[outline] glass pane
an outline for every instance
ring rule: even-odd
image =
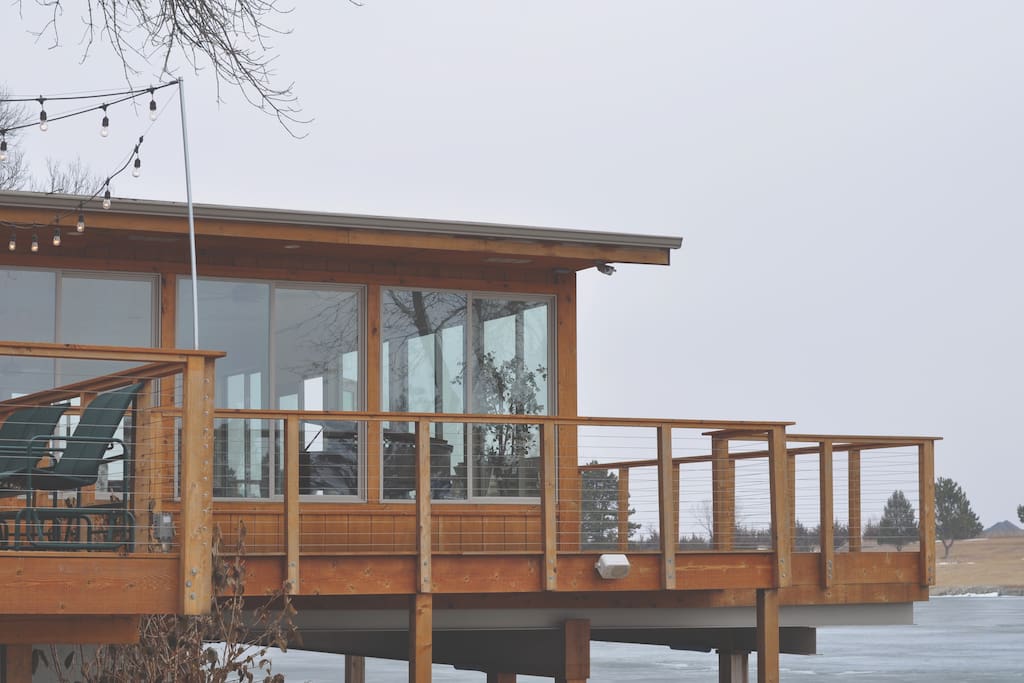
[[[383,409],[394,411],[456,413],[464,411],[463,369],[465,364],[465,325],[467,296],[460,293],[432,291],[413,291],[385,289],[382,294],[382,337],[385,360],[383,364]]]
[[[351,421],[303,421],[300,426],[300,460],[299,467],[300,493],[321,496],[355,496],[360,494],[360,482],[359,475],[361,458],[359,449],[361,425]]]
[[[10,269],[0,269],[0,320],[4,321],[0,338],[11,341],[55,342],[55,309],[56,275],[50,272]],[[0,401],[53,387],[53,359],[0,356]]]
[[[277,407],[282,409],[295,408],[303,410],[353,410],[359,407],[361,396],[359,369],[360,296],[354,291],[277,287],[274,292],[275,392]]]
[[[279,474],[271,468],[274,453],[283,453],[281,440],[282,428],[279,421],[237,418],[219,418],[215,420],[214,445],[214,495],[218,497],[243,498],[268,498],[272,491],[279,494],[281,486]]]
[[[215,403],[219,407],[260,409],[266,405],[267,377],[269,369],[270,285],[265,283],[241,282],[213,280],[199,280],[199,312],[200,346],[205,349],[226,351],[228,355],[216,362]],[[190,278],[180,278],[178,284],[178,299],[176,333],[179,344],[190,348],[192,337],[192,295]]]
[[[96,276],[66,276],[61,277],[59,328],[59,341],[67,343],[137,347],[151,347],[154,342],[154,282],[152,278],[107,278]],[[75,361],[61,360],[59,385],[105,374],[133,365],[110,361]]]
[[[414,500],[416,484],[416,458],[417,442],[414,423],[402,423],[392,422],[383,432],[383,497],[387,500]],[[461,468],[462,482],[460,488],[458,467],[453,464],[452,445],[443,438],[432,434],[430,441],[430,452],[431,469],[430,476],[431,496],[432,500],[465,498],[465,467]],[[438,433],[445,433],[446,426],[462,429],[462,425],[440,425],[434,425]]]
[[[473,345],[472,412],[500,414],[546,414],[549,408],[548,393],[548,305],[546,301],[479,298],[472,302]],[[534,497],[539,493],[539,428],[535,425],[496,424],[474,425],[471,456],[473,495],[483,497]]]

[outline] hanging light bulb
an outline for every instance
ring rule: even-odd
[[[37,236],[35,233],[33,233],[32,240],[30,247],[31,252],[35,253],[39,251],[39,246]]]
[[[107,105],[105,104],[101,107],[104,114],[102,120],[101,125],[100,136],[106,138],[109,134],[109,119],[107,115]]]
[[[46,98],[40,97],[38,98],[41,108],[39,116],[40,123],[39,127],[41,131],[45,132],[48,130],[47,115],[44,107],[45,99]]]
[[[109,179],[107,179],[105,193],[102,201],[102,205],[104,209],[109,209],[111,206],[111,193],[109,187]]]
[[[76,226],[76,232],[80,233],[84,232],[86,227],[84,213],[80,211],[78,215],[78,218]]]
[[[5,138],[6,131],[3,131],[0,135],[0,162],[3,162],[7,160],[7,154],[8,146],[7,142]]]
[[[10,239],[8,244],[8,248],[11,252],[15,251],[17,247],[16,240],[16,233],[12,230]]]
[[[151,87],[149,90],[151,96],[151,100],[149,104],[149,117],[151,121],[155,121],[158,115],[157,110],[157,105],[155,101],[154,91],[155,89]]]
[[[136,178],[140,177],[141,171],[141,160],[137,155],[134,161],[134,163],[132,172],[132,176]]]
[[[61,232],[59,228],[56,228],[53,235],[52,242],[53,246],[58,247],[61,245]]]

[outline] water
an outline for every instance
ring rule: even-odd
[[[818,656],[781,655],[782,681],[870,681],[915,683],[1024,682],[1024,597],[958,597],[936,598],[915,607],[915,626],[823,628],[818,630]],[[594,642],[591,650],[591,681],[597,683],[639,682],[650,683],[708,682],[717,680],[717,658],[714,654],[673,651],[664,647]],[[285,674],[289,682],[332,683],[342,680],[343,666],[341,656],[293,651],[274,655],[274,670]],[[408,680],[407,663],[367,659],[367,681],[371,683],[403,683]],[[443,683],[484,683],[483,673],[459,671],[447,666],[434,666],[434,680]],[[524,683],[552,680],[521,675],[518,680]],[[751,656],[751,679],[755,680],[756,657]]]

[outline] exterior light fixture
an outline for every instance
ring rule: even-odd
[[[602,554],[595,564],[595,568],[602,579],[618,579],[626,577],[628,575],[630,568],[629,560],[625,554]]]
[[[599,262],[595,264],[598,271],[603,274],[609,276],[613,275],[617,271],[614,267],[609,264],[603,262]]]

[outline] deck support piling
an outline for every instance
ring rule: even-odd
[[[365,657],[356,655],[345,655],[344,674],[344,679],[345,683],[365,683]]]
[[[586,619],[575,619],[565,621],[563,628],[564,664],[563,676],[556,677],[557,683],[586,683],[590,674],[590,621]]]
[[[517,676],[515,673],[501,672],[487,672],[486,677],[486,683],[516,683]]]
[[[719,672],[718,679],[719,683],[749,683],[749,653],[745,651],[718,650]]]
[[[3,667],[1,680],[5,683],[32,683],[32,645],[12,645],[3,646]]]
[[[432,622],[433,607],[431,594],[418,593],[412,597],[409,618],[409,657],[408,662],[410,683],[430,683],[433,657]]]
[[[756,636],[758,660],[757,667],[757,683],[778,683],[780,679],[779,668],[779,616],[778,593],[776,589],[758,589],[756,597]]]

